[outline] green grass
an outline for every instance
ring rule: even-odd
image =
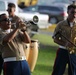
[[[51,36],[42,34],[38,34],[36,35],[31,39],[37,39],[40,43],[44,45],[57,46],[57,44],[53,42],[53,40]]]
[[[54,43],[51,37],[51,36],[46,35],[42,35],[38,34],[39,35],[35,35],[33,38],[33,39],[37,39],[40,43],[39,51],[38,55],[38,59],[34,70],[32,74],[33,75],[51,75],[53,67],[53,65],[54,61],[57,48],[57,44]]]
[[[57,52],[52,48],[46,48],[43,50],[39,49],[39,53],[38,58],[35,69],[34,70],[32,74],[33,75],[51,75],[52,70],[55,56],[55,52]]]

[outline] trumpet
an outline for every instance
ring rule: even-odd
[[[24,26],[28,27],[32,24],[31,23],[26,21],[22,23]],[[12,25],[11,23],[12,27],[16,28],[16,23],[12,23]]]
[[[31,26],[33,23],[33,25],[37,25],[37,24],[39,20],[38,16],[34,15],[33,19],[31,20],[25,21],[24,20],[22,24],[25,26],[26,26],[26,28]],[[12,25],[15,29],[16,27],[16,23],[12,23]]]

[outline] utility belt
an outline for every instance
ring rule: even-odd
[[[58,47],[66,50],[67,48],[63,46],[60,46]]]
[[[70,54],[76,54],[76,49],[74,50],[70,49],[72,48],[67,48],[63,46],[59,46],[59,48],[61,48],[65,50],[68,50]]]
[[[25,56],[21,56],[19,57],[12,57],[4,58],[4,62],[16,61],[19,61],[26,60],[26,57]]]

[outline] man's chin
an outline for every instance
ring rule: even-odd
[[[11,29],[11,27],[7,27],[9,28],[6,28],[6,30]]]

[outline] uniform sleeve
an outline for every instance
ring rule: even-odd
[[[0,33],[0,55],[2,52],[2,50],[4,46],[3,41],[3,40],[5,36],[4,34]]]
[[[60,36],[59,32],[61,28],[61,25],[59,24],[58,23],[55,29],[52,37],[55,38],[59,38],[61,35]]]
[[[0,33],[0,45],[3,45],[3,38],[6,36],[4,34]]]

